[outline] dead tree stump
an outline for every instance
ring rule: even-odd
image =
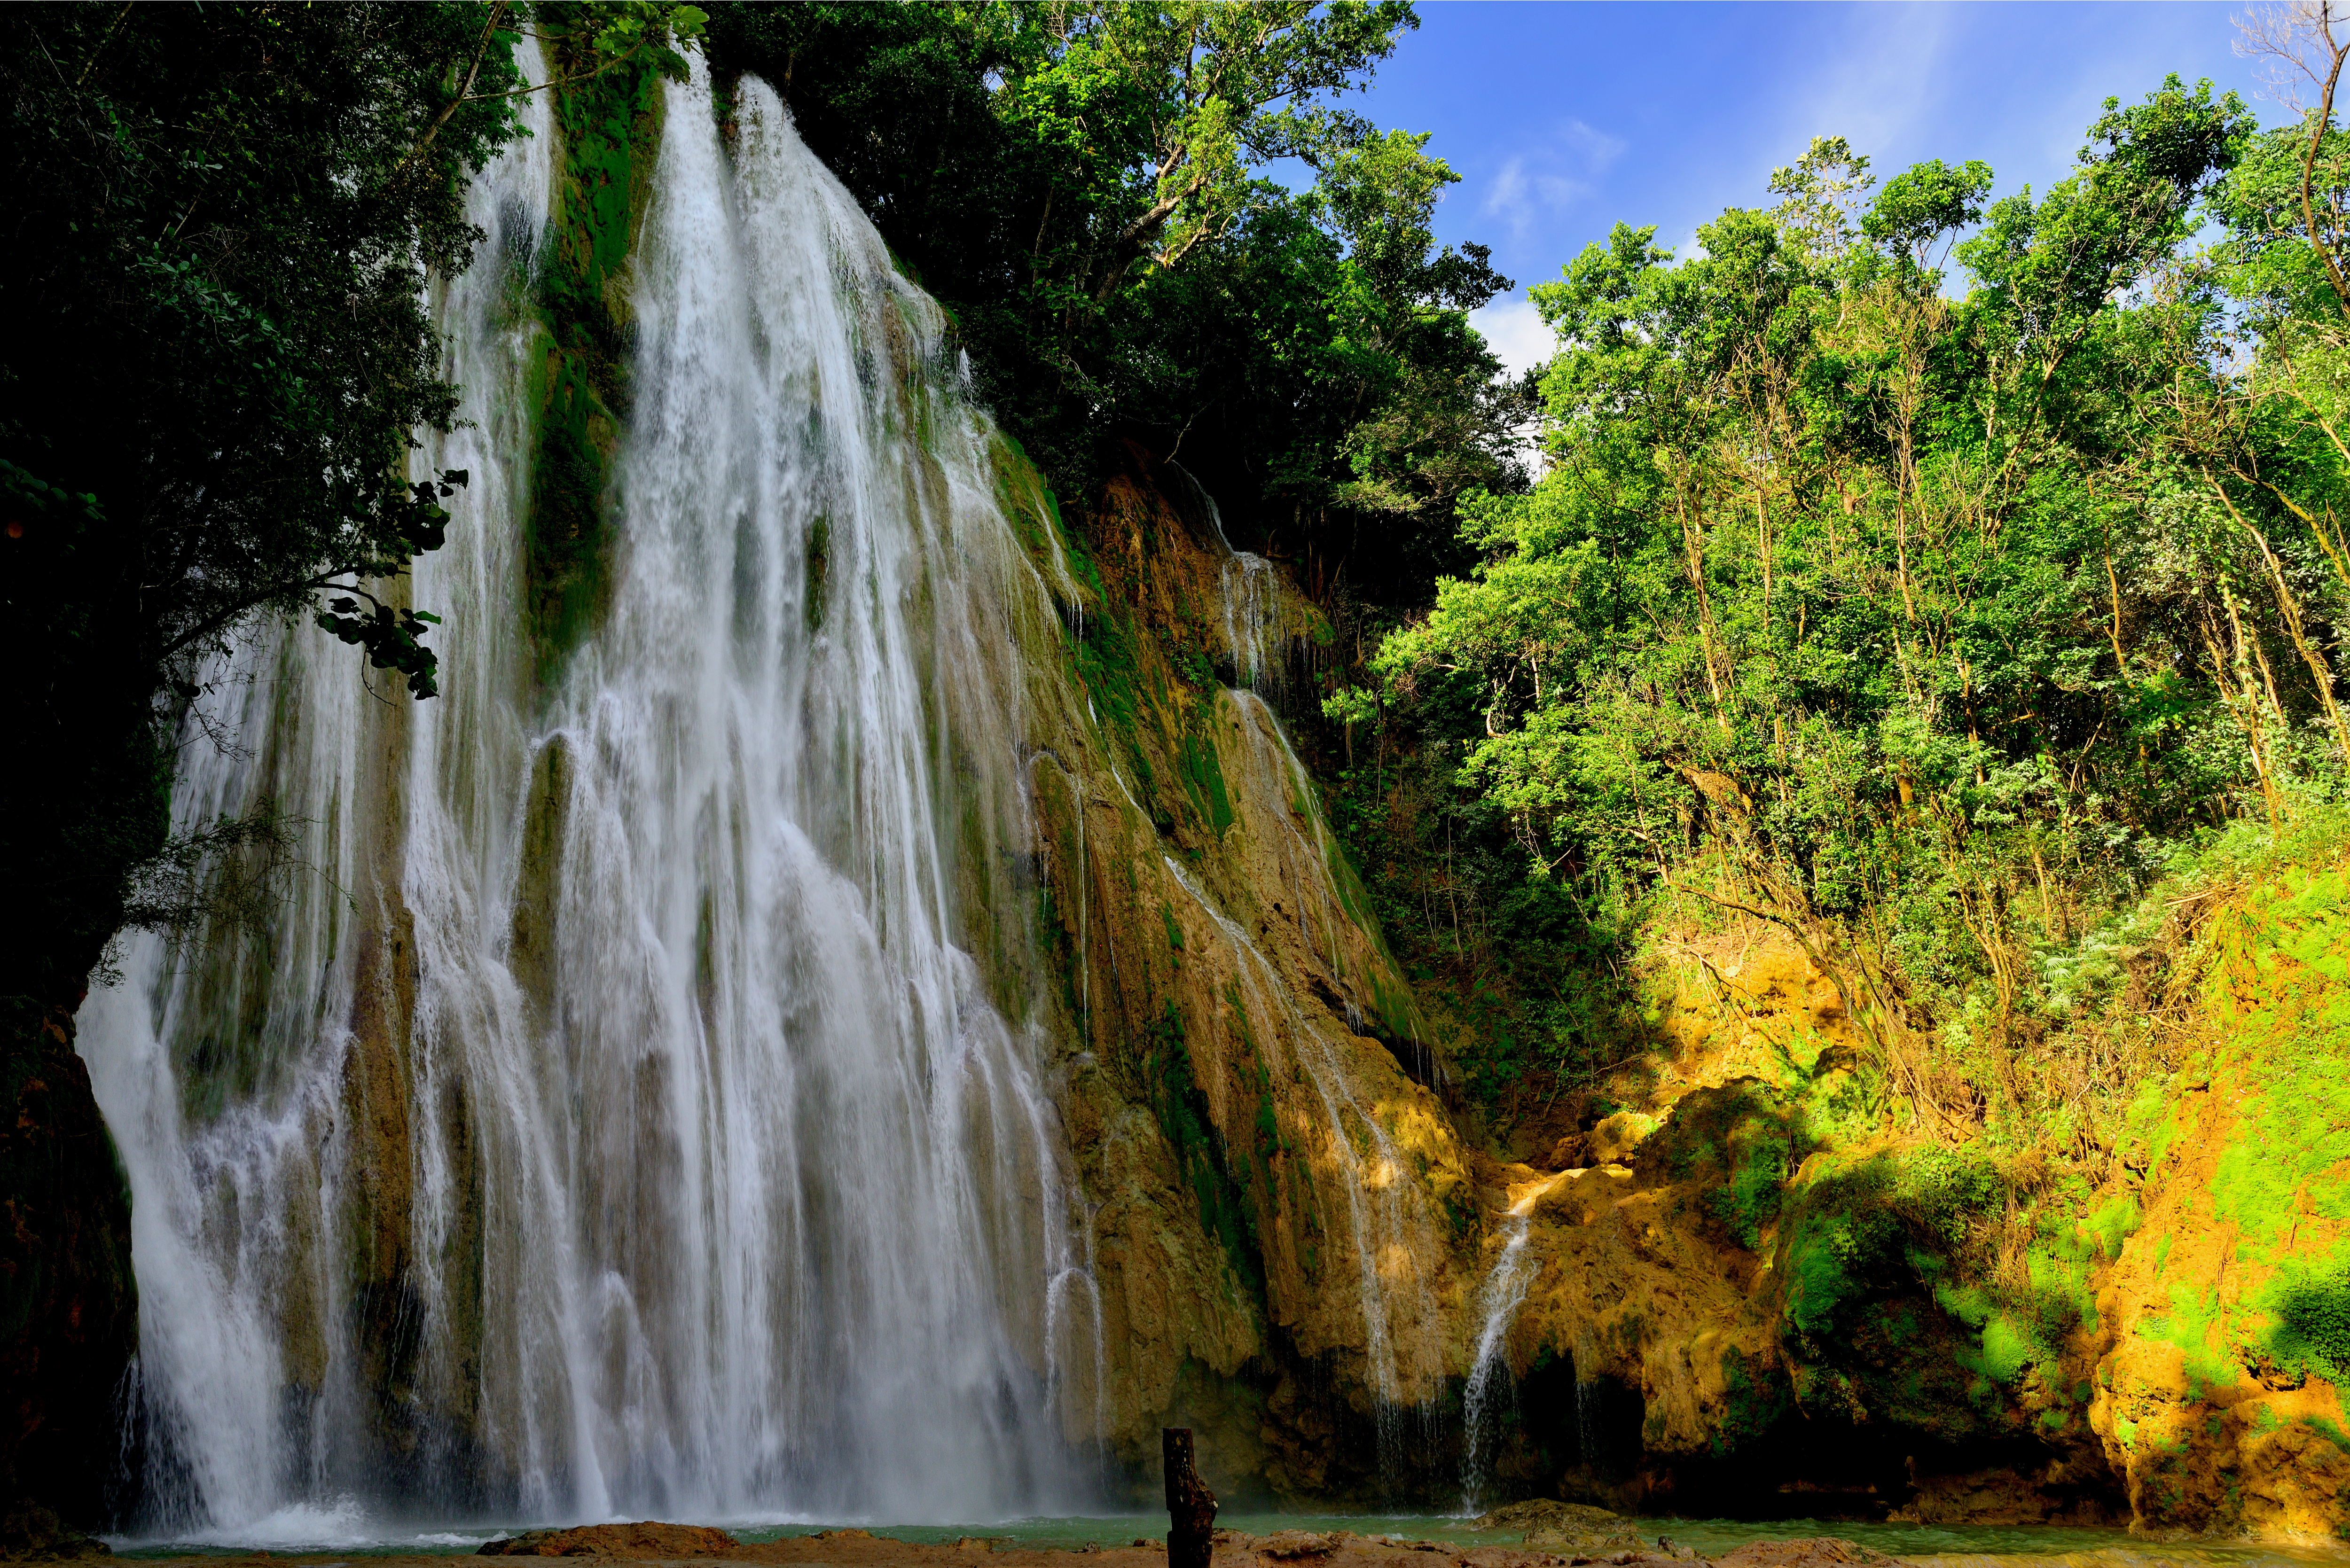
[[[1167,1540],[1169,1568],[1211,1568],[1213,1532],[1217,1505],[1213,1493],[1201,1481],[1194,1468],[1191,1432],[1189,1428],[1162,1428],[1162,1452],[1166,1501],[1171,1525]]]

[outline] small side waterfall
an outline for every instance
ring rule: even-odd
[[[1220,509],[1212,495],[1182,465],[1170,462],[1168,470],[1179,478],[1189,501],[1209,524],[1222,550],[1218,585],[1224,645],[1233,687],[1249,691],[1277,691],[1284,683],[1289,645],[1299,639],[1286,612],[1286,594],[1274,564],[1255,554],[1235,550],[1224,530]]]
[[[425,456],[474,475],[449,547],[418,566],[416,601],[445,615],[443,699],[413,709],[371,698],[348,651],[304,627],[262,639],[223,672],[236,749],[191,748],[175,809],[190,824],[272,803],[302,820],[308,875],[265,941],[208,940],[185,965],[152,942],[126,954],[127,982],[87,1009],[81,1044],[130,1168],[143,1312],[140,1395],[150,1528],[315,1541],[335,1516],[985,1518],[1082,1502],[1103,1377],[1098,1299],[1047,1074],[1046,1006],[1012,877],[1035,840],[1023,771],[1023,649],[1057,637],[1051,589],[995,503],[986,418],[970,405],[936,306],[896,275],[880,239],[757,79],[739,84],[729,153],[699,64],[691,84],[671,87],[633,285],[632,410],[615,451],[617,538],[601,615],[548,685],[534,687],[524,540],[537,369],[548,349],[528,292],[555,173],[546,113],[476,188],[473,215],[494,239],[440,301],[471,424]]]
[[[1482,1510],[1492,1456],[1492,1429],[1498,1417],[1494,1396],[1510,1373],[1505,1345],[1509,1330],[1524,1301],[1540,1264],[1527,1251],[1534,1204],[1563,1177],[1555,1176],[1531,1186],[1512,1202],[1503,1216],[1501,1251],[1481,1291],[1482,1323],[1463,1397],[1462,1512],[1474,1515]]]

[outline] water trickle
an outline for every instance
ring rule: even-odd
[[[82,1044],[134,1189],[149,1525],[228,1529],[349,1496],[362,1508],[546,1519],[809,1511],[944,1520],[1060,1510],[1087,1492],[1071,1440],[1100,1429],[1105,1371],[1089,1241],[1045,1074],[1042,986],[1005,868],[1036,842],[1023,766],[1020,652],[1053,624],[1051,591],[995,504],[986,419],[971,408],[936,306],[896,275],[879,237],[755,78],[741,81],[730,159],[701,67],[670,95],[635,280],[632,413],[619,440],[608,607],[549,686],[534,689],[524,539],[535,367],[549,345],[514,281],[546,225],[555,130],[532,98],[533,130],[478,185],[473,214],[494,239],[437,300],[472,424],[423,455],[475,476],[448,548],[419,564],[415,598],[445,615],[443,698],[413,710],[370,702],[349,656],[307,628],[261,639],[237,662],[241,755],[192,749],[174,806],[185,823],[273,800],[302,819],[311,866],[266,945],[175,968],[150,943],[87,1012]]]
[[[1219,598],[1232,685],[1244,690],[1277,691],[1284,684],[1284,665],[1290,645],[1298,640],[1290,624],[1285,591],[1274,563],[1253,553],[1238,551],[1232,546],[1222,523],[1221,511],[1211,494],[1186,469],[1170,462],[1167,466],[1189,503],[1208,524],[1223,553],[1219,570]]]
[[[1540,1264],[1527,1251],[1532,1214],[1537,1200],[1563,1178],[1555,1176],[1529,1187],[1506,1210],[1502,1229],[1503,1247],[1480,1293],[1482,1319],[1464,1392],[1462,1483],[1464,1513],[1475,1514],[1482,1511],[1492,1454],[1492,1427],[1498,1416],[1496,1396],[1510,1376],[1506,1348],[1508,1332],[1524,1301]]]
[[[1579,1325],[1572,1355],[1576,1411],[1578,1453],[1586,1463],[1596,1463],[1596,1445],[1592,1404],[1599,1376],[1600,1355],[1589,1324]]]
[[[1309,1020],[1265,946],[1226,913],[1191,869],[1164,856],[1165,870],[1229,944],[1239,1011],[1250,1039],[1287,1045],[1286,1059],[1273,1066],[1294,1076],[1320,1114],[1321,1146],[1336,1176],[1355,1264],[1354,1293],[1383,1479],[1399,1481],[1407,1416],[1429,1412],[1440,1351],[1431,1334],[1440,1316],[1430,1277],[1440,1247],[1426,1189],[1385,1120],[1371,1081],[1344,1057],[1326,1028]],[[1270,706],[1253,691],[1226,690],[1222,720],[1240,732],[1237,743],[1224,748],[1225,767],[1235,770],[1243,830],[1255,843],[1258,888],[1294,923],[1299,953],[1326,993],[1338,995],[1350,1023],[1363,1015],[1352,994],[1375,978],[1356,971],[1392,969],[1367,921],[1347,909],[1345,860],[1318,806],[1313,784]],[[1344,933],[1352,930],[1359,956],[1350,967]]]

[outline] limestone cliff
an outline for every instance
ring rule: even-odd
[[[1277,584],[1236,584],[1235,559],[1187,486],[1139,453],[1087,513],[1073,542],[1090,576],[1071,605],[1067,655],[1083,683],[1036,735],[1035,792],[1045,844],[1044,912],[1077,1050],[1066,1068],[1067,1123],[1092,1199],[1108,1352],[1108,1437],[1138,1466],[1157,1452],[1156,1427],[1179,1420],[1201,1430],[1202,1463],[1224,1488],[1263,1486],[1286,1496],[1359,1495],[1431,1480],[1404,1461],[1406,1414],[1434,1407],[1465,1370],[1462,1324],[1478,1225],[1464,1148],[1428,1075],[1408,995],[1274,710],[1258,691],[1222,683],[1259,659],[1232,618],[1258,616],[1276,674],[1316,624],[1311,610]]]

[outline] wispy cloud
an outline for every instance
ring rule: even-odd
[[[1545,218],[1560,214],[1597,192],[1600,178],[1627,149],[1628,143],[1577,119],[1565,122],[1545,143],[1510,156],[1494,174],[1479,209],[1482,215],[1500,219],[1508,225],[1513,241],[1523,239],[1530,229]]]
[[[1911,143],[1927,128],[1943,121],[1954,75],[1950,67],[1963,16],[1944,5],[1887,5],[1832,13],[1843,26],[1823,31],[1814,69],[1783,101],[1782,128],[1775,138],[1782,145],[1761,149],[1771,166],[1793,162],[1814,135],[1844,135],[1856,151],[1880,158],[1889,150]]]
[[[1504,296],[1471,312],[1468,320],[1513,375],[1544,364],[1557,352],[1557,340],[1549,327],[1544,323],[1535,306],[1528,298]]]

